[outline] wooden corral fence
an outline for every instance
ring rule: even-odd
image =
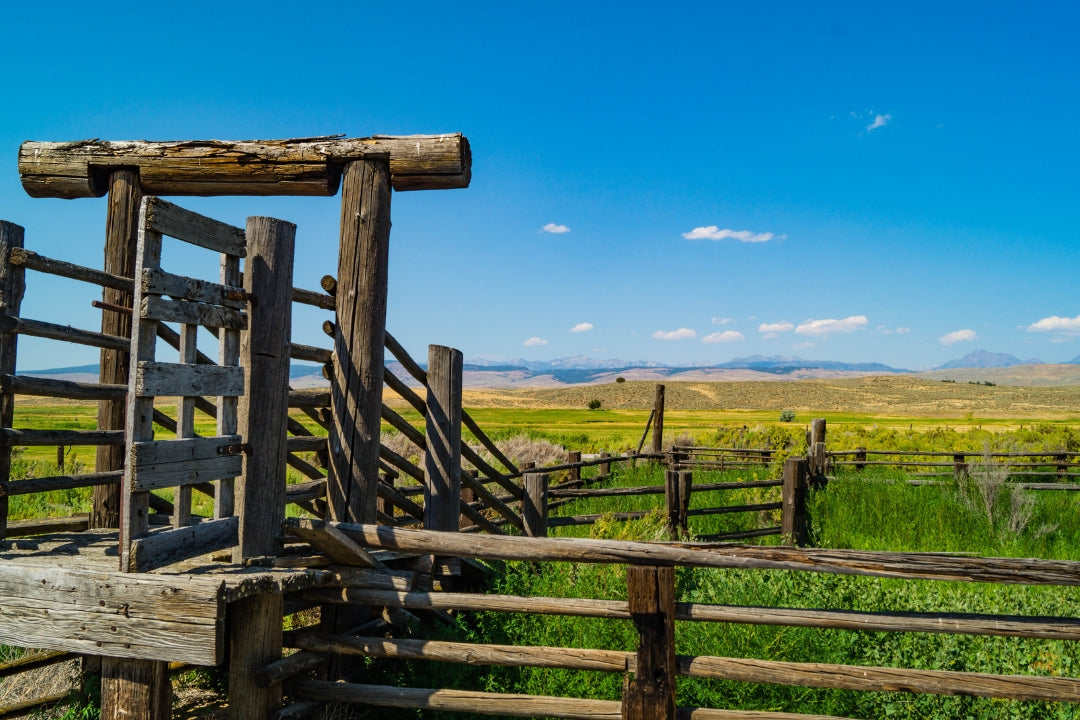
[[[417,611],[536,613],[632,621],[640,636],[636,653],[599,648],[527,647],[325,633],[312,626],[285,634],[284,645],[298,651],[257,671],[257,683],[265,688],[283,682],[296,707],[310,709],[309,701],[329,701],[401,708],[434,709],[483,714],[585,718],[675,718],[677,714],[719,720],[745,716],[734,710],[675,708],[677,678],[688,677],[872,692],[883,691],[1059,702],[1080,702],[1080,679],[1073,678],[787,662],[742,658],[676,655],[673,636],[677,622],[713,622],[886,632],[931,633],[1080,640],[1080,621],[1073,617],[1036,617],[975,614],[883,612],[718,605],[677,601],[674,582],[674,567],[798,571],[920,580],[1063,586],[1080,586],[1080,563],[1075,562],[768,547],[641,543],[599,540],[475,536],[365,525],[308,523],[302,532],[310,536],[331,533],[369,551],[389,551],[482,560],[627,564],[627,601],[436,592],[413,588],[414,578],[406,574],[342,588],[305,591],[295,599]],[[504,665],[612,672],[626,676],[622,702],[431,688],[406,688],[323,681],[300,677],[330,656],[409,659],[478,665]],[[776,720],[813,717],[788,711],[752,714]],[[288,706],[280,716],[291,716]]]

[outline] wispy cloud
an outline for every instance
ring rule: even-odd
[[[553,223],[547,223],[541,228],[541,232],[556,234],[563,234],[571,232],[570,228],[566,225]]]
[[[735,321],[733,318],[715,316],[711,319],[711,323],[715,325],[725,325]]]
[[[767,334],[772,334],[791,331],[795,327],[791,322],[784,321],[773,323],[763,323],[759,325],[758,330],[760,333]]]
[[[537,336],[533,336],[525,340],[522,344],[525,347],[531,347],[544,346],[548,345],[548,341],[542,338]]]
[[[774,239],[785,239],[787,235],[777,235],[771,232],[754,232],[746,230],[737,231],[725,228],[721,229],[716,225],[697,227],[688,232],[682,233],[682,237],[689,240],[701,240],[701,239],[718,241],[728,239],[733,239],[745,243],[758,243],[767,242]]]
[[[587,322],[583,322],[577,324],[570,329],[570,332],[577,333],[587,332],[594,329],[594,324]]]
[[[658,330],[651,334],[654,339],[670,341],[677,340],[688,339],[697,337],[696,331],[686,328],[678,328],[680,329],[670,331]]]
[[[793,349],[798,350],[803,350],[808,349],[814,347],[814,343],[809,341],[805,341],[803,342],[797,343],[793,345]]]
[[[1074,318],[1060,317],[1055,315],[1041,319],[1025,328],[1029,332],[1060,332],[1068,334],[1080,334],[1080,315]]]
[[[908,334],[911,332],[910,328],[904,327],[889,328],[885,326],[878,326],[878,330],[883,334],[887,335],[894,334]]]
[[[877,129],[884,127],[893,119],[891,114],[877,114],[872,122],[867,126],[866,131],[871,132]]]
[[[971,329],[962,329],[945,334],[939,338],[939,343],[943,346],[948,346],[958,342],[965,342],[977,339],[977,335],[975,331]]]
[[[862,329],[868,324],[867,316],[859,315],[840,319],[809,319],[795,328],[797,334],[813,336],[826,336],[836,334],[848,333]]]
[[[745,339],[743,334],[737,331],[729,330],[730,331],[716,332],[707,335],[702,338],[702,342],[711,344],[720,343],[740,342]]]

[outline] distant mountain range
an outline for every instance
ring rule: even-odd
[[[463,365],[465,386],[477,388],[546,387],[614,382],[620,377],[629,381],[771,381],[813,379],[889,374],[904,374],[913,372],[879,363],[852,363],[830,360],[806,360],[798,357],[753,355],[719,363],[698,362],[681,365],[669,365],[653,361],[629,361],[578,356],[542,361],[520,359],[502,360],[473,359]],[[926,374],[933,377],[946,370],[971,370],[1046,365],[1039,359],[1022,360],[1011,354],[977,350],[960,358],[938,365]],[[290,383],[295,388],[324,387],[328,384],[319,365],[294,362],[290,369]],[[98,365],[86,365],[20,372],[20,374],[54,377],[85,382],[97,380]],[[387,365],[398,377],[414,387],[419,385],[399,363],[391,362]],[[1080,365],[1079,357],[1063,364]]]

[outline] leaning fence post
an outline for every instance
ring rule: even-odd
[[[629,610],[639,637],[634,670],[634,679],[625,683],[622,698],[622,720],[674,720],[676,715],[675,694],[675,680],[676,662],[674,636],[674,567],[628,566],[627,573]]]
[[[25,288],[24,269],[9,262],[12,248],[22,248],[24,243],[24,229],[20,226],[0,220],[0,314],[18,317]],[[14,375],[16,368],[17,336],[16,332],[0,333],[0,375]],[[14,394],[3,392],[0,396],[0,426],[10,428],[14,419]],[[0,449],[0,482],[7,483],[10,479],[11,457],[11,445],[2,445]],[[0,499],[0,538],[6,537],[8,509],[8,498],[5,493]]]
[[[781,533],[787,546],[805,546],[809,539],[809,528],[807,502],[807,461],[803,458],[794,457],[786,459],[783,472]]]
[[[424,527],[431,530],[456,531],[459,527],[461,492],[461,436],[463,357],[460,350],[431,344],[428,349],[428,388],[426,404],[427,451],[425,455],[425,486]]]
[[[522,518],[525,534],[530,537],[547,537],[547,519],[548,511],[547,500],[549,477],[546,473],[525,473],[524,478],[523,489]]]

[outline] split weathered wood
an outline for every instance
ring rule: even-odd
[[[259,685],[254,675],[268,664],[281,659],[282,639],[283,598],[280,593],[267,593],[252,596],[231,604],[228,609],[229,635],[229,720],[263,720],[281,706],[282,692],[280,685]]]
[[[808,464],[804,458],[788,458],[785,462],[783,470],[782,509],[782,531],[787,545],[801,547],[807,544],[809,537],[809,531],[806,504],[808,490],[807,485]]]
[[[0,319],[18,318],[25,289],[24,270],[10,263],[12,252],[24,245],[24,229],[20,226],[0,220]],[[17,334],[7,331],[0,334],[0,374],[14,376],[17,364]],[[0,428],[10,428],[13,423],[15,398],[11,391],[0,392]],[[10,479],[11,461],[11,446],[5,443],[0,449],[0,481],[7,483]],[[8,501],[6,496],[0,499],[0,539],[6,535],[8,516]]]
[[[328,391],[316,390],[289,390],[289,408],[322,408],[330,406],[330,394]]]
[[[230,367],[215,365],[189,365],[177,363],[142,361],[134,369],[134,377],[132,383],[132,391],[136,396],[145,397],[168,396],[239,396],[244,392],[244,370],[238,366]]]
[[[431,530],[456,531],[459,525],[461,486],[461,418],[463,357],[461,351],[446,346],[428,345],[428,388],[426,400],[424,527]]]
[[[59,380],[10,374],[0,374],[0,392],[19,395],[85,400],[114,400],[126,398],[127,385],[106,385]]]
[[[336,527],[333,523],[299,518],[289,518],[285,521],[284,528],[287,533],[303,540],[319,551],[327,555],[335,563],[365,567],[382,567],[374,557]]]
[[[285,442],[289,452],[317,452],[326,450],[328,439],[326,436],[295,436],[287,437]]]
[[[651,720],[655,718],[675,720],[675,684],[676,666],[674,628],[674,567],[630,566],[627,570],[628,608],[639,638],[634,667],[634,679],[625,685],[622,698],[623,720]]]
[[[19,150],[19,170],[24,190],[33,197],[99,197],[106,191],[102,175],[113,168],[137,168],[144,193],[168,195],[335,195],[344,168],[349,162],[371,158],[387,161],[395,190],[467,188],[471,175],[471,155],[466,137],[456,134],[347,138],[339,136],[261,141],[189,141],[167,142],[129,141],[24,142]]]
[[[140,205],[142,197],[137,169],[120,168],[110,172],[107,179],[108,196],[103,273],[93,281],[102,285],[102,300],[106,308],[132,307],[139,226]],[[102,486],[94,488],[90,524],[93,528],[111,528],[120,527],[121,487]],[[119,349],[101,349],[99,360],[99,384],[128,386],[130,362],[129,348]],[[97,426],[98,430],[124,430],[126,426],[127,398],[120,400],[105,400],[98,405]],[[130,338],[134,319],[131,314],[105,308],[102,313],[101,332],[106,335]],[[95,472],[124,470],[124,449],[120,447],[100,448],[95,457]],[[121,287],[118,282],[108,282],[114,278],[122,278],[125,284]]]
[[[168,464],[238,455],[240,449],[241,435],[229,435],[227,436],[197,437],[182,439],[133,443],[130,449],[131,460],[136,464]]]
[[[241,363],[245,369],[245,389],[238,410],[238,425],[252,450],[245,455],[243,474],[237,488],[237,513],[240,518],[239,545],[233,558],[238,562],[251,557],[276,555],[280,550],[281,523],[285,514],[288,396],[292,304],[289,292],[292,285],[296,225],[267,217],[248,217],[246,226],[247,254],[244,290],[255,299],[249,312],[249,331],[241,337]]]
[[[290,357],[293,359],[325,364],[332,361],[332,350],[306,345],[296,343],[292,343],[290,347]]]
[[[72,263],[47,257],[23,248],[12,250],[9,262],[14,265],[44,273],[90,283],[106,288],[110,288],[129,293],[133,292],[134,283],[131,278],[82,266]]]
[[[508,522],[524,532],[524,523],[521,517],[508,505],[493,494],[480,482],[470,474],[463,474],[461,480],[463,486],[473,491],[477,497],[479,501],[496,512]]]
[[[132,575],[5,563],[0,573],[0,641],[7,645],[69,651],[123,658],[138,658],[213,665],[222,661],[223,580],[190,576]]]
[[[8,316],[0,316],[0,333],[13,333],[106,349],[116,350],[128,346],[128,340],[124,338],[47,322]]]
[[[101,697],[101,717],[105,720],[171,720],[172,690],[168,670],[168,663],[142,660],[128,660],[105,657],[102,662]]]
[[[110,472],[48,476],[7,482],[0,485],[0,494],[10,496],[96,486],[101,485],[119,485],[122,479],[123,471],[108,471]]]
[[[187,243],[198,246],[226,255],[242,257],[246,254],[244,230],[186,209],[158,197],[149,198],[146,210],[145,219],[148,228],[158,233],[182,240]],[[145,192],[146,182],[145,176],[141,176]]]
[[[45,430],[0,428],[0,446],[54,446],[58,445],[71,446],[86,445],[109,446],[124,444],[124,431],[112,430],[89,430],[85,431],[71,430]]]
[[[88,529],[88,517],[83,515],[69,517],[49,518],[42,518],[20,521],[8,522],[7,538],[23,537],[68,532],[82,532]]]
[[[235,330],[244,330],[247,326],[247,319],[245,314],[235,309],[180,300],[170,300],[154,295],[147,295],[142,298],[141,317],[167,322],[188,323],[214,328],[225,328]]]
[[[157,295],[167,295],[176,300],[183,300],[239,309],[244,309],[244,289],[240,287],[227,287],[219,283],[173,274],[158,268],[148,268],[143,270],[141,281],[144,294]]]
[[[227,456],[204,458],[193,460],[183,460],[175,463],[141,464],[136,468],[133,489],[140,492],[172,487],[178,488],[239,476],[243,471],[243,457],[238,455],[225,455]]]
[[[332,296],[314,291],[293,287],[291,293],[292,300],[299,303],[316,307],[327,310],[334,310],[335,306],[335,302]]]
[[[339,521],[372,522],[376,515],[383,377],[391,198],[389,163],[385,161],[356,160],[347,164],[342,173],[342,202],[338,269],[337,278],[350,291],[336,294],[336,326],[332,390],[333,424],[329,433],[330,471],[328,483],[328,500],[331,518]]]
[[[524,498],[522,502],[522,520],[526,537],[543,538],[547,536],[548,528],[548,508],[547,495],[549,483],[549,476],[545,473],[525,473],[524,478]]]
[[[639,564],[696,567],[794,570],[882,577],[1037,585],[1080,586],[1080,562],[1072,561],[952,556],[939,554],[882,552],[753,546],[722,546],[681,543],[651,543],[580,538],[533,538],[510,536],[495,537],[388,528],[373,525],[337,524],[340,530],[367,547],[400,551],[497,560]]]
[[[130,542],[130,571],[140,573],[236,546],[238,539],[238,519],[234,516],[178,528],[140,536]]]
[[[240,365],[241,340],[240,331],[228,328],[221,328],[218,332],[218,366],[232,368]],[[232,435],[238,432],[239,422],[238,418],[239,398],[231,395],[219,395],[217,399],[217,435]],[[235,482],[232,478],[217,481],[215,491],[214,517],[223,518],[232,516],[235,509]],[[241,254],[224,253],[219,256],[219,280],[224,286],[244,286],[240,266]]]
[[[663,442],[664,424],[665,388],[664,384],[657,384],[655,392],[653,420],[652,443],[652,452],[656,454],[664,452]]]

